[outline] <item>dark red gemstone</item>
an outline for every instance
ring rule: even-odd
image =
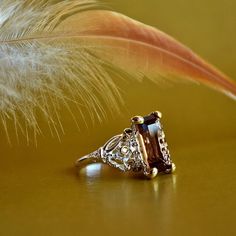
[[[144,123],[142,124],[137,124],[136,127],[143,139],[148,159],[149,166],[152,168],[155,167],[157,168],[159,172],[163,172],[171,170],[171,161],[167,144],[166,142],[164,133],[160,122],[160,119],[155,116],[156,115],[151,114],[151,115],[144,117]]]

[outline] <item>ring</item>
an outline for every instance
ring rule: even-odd
[[[131,171],[136,172],[141,172],[147,177],[151,179],[157,176],[158,173],[164,173],[168,174],[174,172],[176,168],[171,159],[170,154],[161,122],[162,115],[160,111],[156,111],[144,117],[140,116],[136,116],[131,119],[131,128],[125,129],[123,133],[113,137],[101,147],[95,151],[83,157],[79,158],[76,162],[76,167],[81,167],[85,165],[100,162],[125,172]]]

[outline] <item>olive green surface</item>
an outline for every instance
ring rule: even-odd
[[[127,80],[119,82],[125,103],[121,108],[121,114],[112,114],[108,112],[107,116],[101,123],[88,121],[86,127],[76,112],[81,129],[77,130],[67,113],[62,113],[65,135],[61,135],[61,142],[47,134],[38,138],[37,148],[34,144],[27,146],[25,138],[21,138],[18,145],[13,138],[11,147],[7,142],[3,130],[0,134],[0,236],[75,235],[218,235],[236,235],[236,102],[219,93],[202,86],[187,84],[158,86],[147,81],[136,83]],[[106,1],[114,9],[148,24],[155,26],[172,35],[190,47],[232,77],[236,79],[236,2],[232,0],[185,1],[181,0],[112,0]],[[175,175],[161,175],[151,181],[145,180],[138,176],[131,176],[101,165],[95,164],[83,169],[78,173],[73,164],[76,158],[94,150],[112,136],[129,126],[130,117],[134,115],[145,115],[154,110],[161,110],[163,114],[163,122],[173,159],[177,166]],[[45,131],[47,126],[42,122]]]

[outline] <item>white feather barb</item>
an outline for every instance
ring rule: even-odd
[[[38,124],[37,113],[39,109],[46,119],[50,128],[54,134],[60,136],[58,129],[63,130],[60,120],[59,110],[62,103],[70,111],[67,101],[77,103],[79,109],[87,109],[92,117],[100,118],[105,113],[97,97],[99,95],[106,104],[111,108],[116,109],[117,106],[109,106],[116,104],[117,97],[119,93],[116,87],[104,68],[104,62],[94,56],[88,51],[86,46],[81,46],[68,40],[60,40],[59,36],[56,40],[42,40],[53,34],[53,31],[64,19],[76,13],[98,7],[98,4],[92,0],[61,1],[57,3],[50,3],[50,1],[39,0],[31,1],[20,1],[2,0],[0,3],[0,114],[4,129],[8,135],[7,124],[7,120],[12,120],[15,125],[16,132],[21,131],[24,135],[28,136],[28,130],[31,129],[35,132],[35,136],[40,133],[40,125]],[[25,126],[19,121],[20,120],[25,120]]]
[[[25,134],[28,140],[28,129],[33,130],[35,138],[41,131],[38,122],[38,113],[43,114],[48,123],[50,129],[59,136],[59,128],[63,133],[63,128],[60,119],[61,104],[74,116],[68,103],[73,103],[77,105],[82,116],[84,107],[88,110],[92,118],[101,118],[105,113],[104,106],[113,110],[118,110],[117,101],[122,101],[117,87],[109,72],[115,72],[117,76],[122,76],[118,72],[130,74],[138,80],[144,76],[156,82],[161,79],[179,82],[181,80],[204,84],[226,94],[232,98],[236,97],[236,83],[214,67],[206,62],[185,46],[166,34],[152,27],[148,26],[115,12],[95,9],[102,6],[95,1],[91,0],[60,0],[56,1],[38,0],[0,0],[0,115],[0,119],[7,134],[8,134],[8,120],[12,120],[18,137],[18,130]],[[24,121],[24,127],[20,121]]]

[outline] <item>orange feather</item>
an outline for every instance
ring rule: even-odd
[[[141,23],[116,12],[100,10],[94,10],[81,13],[71,17],[61,24],[57,31],[62,31],[74,38],[74,40],[79,40],[85,46],[93,48],[93,53],[95,50],[98,56],[132,74],[138,72],[148,76],[150,79],[154,80],[160,75],[170,79],[173,76],[177,83],[179,79],[186,79],[197,82],[200,82],[225,93],[231,96],[236,96],[236,85],[235,81],[229,78],[224,74],[201,58],[188,48],[173,38],[157,29]]]

